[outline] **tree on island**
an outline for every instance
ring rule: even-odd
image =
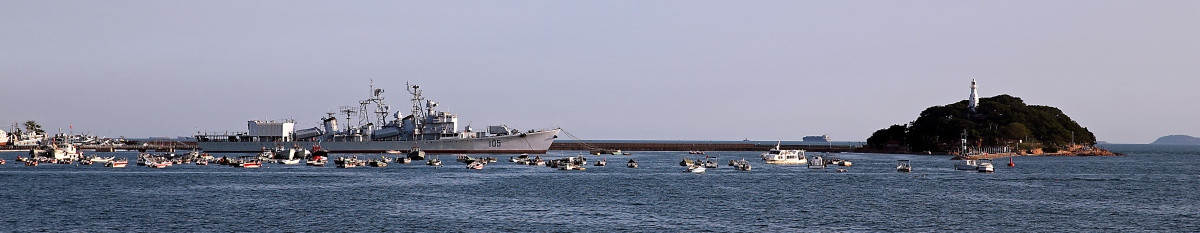
[[[969,110],[967,100],[942,106],[935,106],[925,109],[916,120],[906,125],[896,125],[876,131],[867,141],[868,145],[874,148],[887,148],[889,144],[901,146],[912,151],[929,151],[946,152],[958,150],[965,129],[969,146],[986,146],[990,147],[1013,146],[1022,141],[1021,149],[1044,148],[1049,152],[1053,152],[1072,144],[1095,145],[1095,136],[1086,128],[1081,126],[1055,107],[1034,105],[1027,105],[1019,98],[1007,95],[999,95],[989,98],[983,98],[974,112]]]
[[[42,127],[35,121],[31,120],[24,122],[24,126],[27,131],[39,134],[41,134],[45,132],[41,129]]]

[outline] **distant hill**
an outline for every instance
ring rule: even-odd
[[[1175,145],[1200,145],[1200,138],[1193,137],[1188,135],[1171,135],[1165,136],[1159,138],[1150,144]]]

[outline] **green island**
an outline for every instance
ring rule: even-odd
[[[875,131],[867,140],[867,150],[872,152],[893,153],[941,154],[956,155],[965,159],[1005,157],[1023,155],[1063,155],[1086,156],[1108,156],[1117,154],[1095,147],[1096,139],[1093,133],[1073,120],[1057,108],[1049,106],[1028,105],[1020,98],[1004,94],[978,100],[977,106],[972,106],[968,99],[942,106],[933,106],[922,111],[917,119],[907,124],[895,125]]]

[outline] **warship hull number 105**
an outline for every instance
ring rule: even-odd
[[[199,147],[207,152],[258,152],[264,149],[282,146],[296,146],[311,147],[315,145],[334,153],[381,153],[391,151],[404,151],[419,150],[430,153],[545,153],[556,138],[561,129],[548,129],[520,131],[504,125],[487,127],[486,131],[475,131],[468,125],[462,130],[458,130],[458,117],[447,112],[435,110],[437,103],[423,98],[421,88],[416,85],[406,84],[412,103],[412,110],[401,118],[402,113],[398,111],[393,112],[384,101],[384,90],[371,85],[371,98],[359,102],[359,108],[344,107],[336,113],[328,113],[322,120],[322,126],[296,130],[294,121],[248,121],[248,132],[209,134],[201,134],[196,136]],[[345,116],[345,127],[340,127],[339,118]],[[355,115],[357,122],[350,121]]]

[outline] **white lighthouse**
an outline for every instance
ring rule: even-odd
[[[977,86],[976,82],[973,78],[971,84],[971,91],[968,108],[970,112],[975,112],[979,102],[979,99],[977,91]]]

